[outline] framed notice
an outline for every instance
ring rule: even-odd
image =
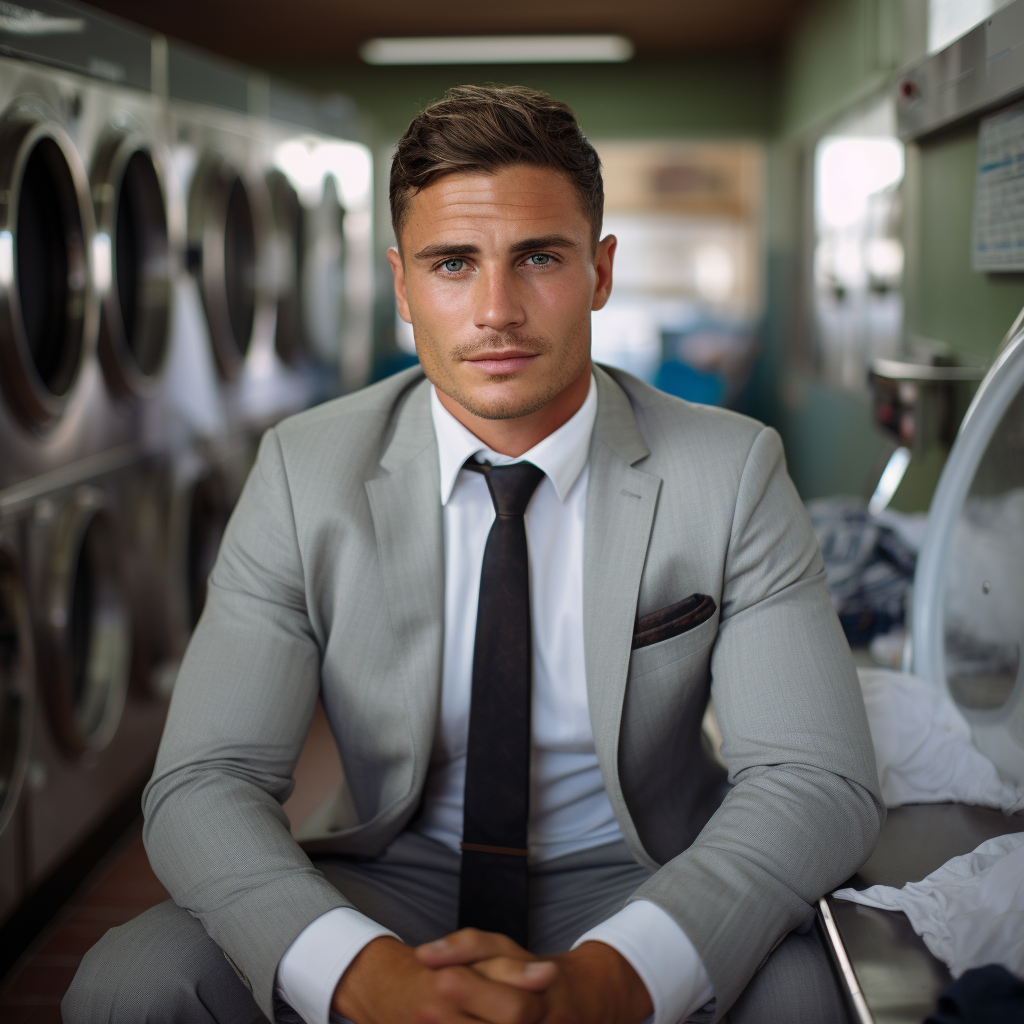
[[[980,120],[974,220],[973,265],[977,271],[1024,271],[1024,102]]]

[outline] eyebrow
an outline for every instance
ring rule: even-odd
[[[542,249],[578,249],[580,244],[565,236],[555,234],[551,235],[524,239],[513,244],[509,249],[510,254],[514,255],[524,252]],[[425,247],[414,255],[414,259],[424,261],[434,260],[444,256],[452,257],[477,255],[481,252],[479,246],[469,243],[440,243]]]

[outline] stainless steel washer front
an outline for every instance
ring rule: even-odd
[[[167,162],[144,137],[135,133],[116,133],[100,148],[93,172],[93,193],[97,220],[96,275],[102,298],[98,352],[110,387],[119,395],[144,394],[159,377],[168,352],[171,285],[175,266],[169,230],[164,167]]]
[[[21,569],[13,551],[0,544],[0,834],[7,828],[18,801],[24,779],[30,744],[35,678],[31,624],[27,595]]]
[[[67,755],[74,757],[104,749],[118,728],[128,683],[131,637],[122,541],[115,517],[101,491],[89,486],[78,488],[57,518],[45,570],[39,656],[45,697],[55,735]]]
[[[262,279],[261,267],[267,238],[268,202],[259,182],[249,179],[231,163],[219,157],[208,157],[198,168],[190,190],[188,224],[190,258],[197,263],[202,296],[218,368],[225,379],[232,380],[238,376],[249,350],[260,309],[273,301]]]
[[[89,246],[94,228],[85,169],[70,138],[58,123],[15,110],[0,127],[0,366],[4,395],[20,419],[31,428],[44,429],[59,418],[96,336],[96,302],[90,285]]]

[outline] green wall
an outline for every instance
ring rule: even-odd
[[[868,393],[841,392],[818,379],[803,357],[807,319],[800,261],[801,241],[808,227],[806,166],[816,140],[831,124],[891,88],[900,66],[924,52],[923,3],[916,0],[820,0],[810,7],[793,33],[781,66],[778,129],[773,145],[769,240],[769,273],[773,292],[762,362],[759,399],[764,416],[783,434],[792,475],[805,499],[837,493],[862,494],[869,488],[889,448],[873,426]],[[908,147],[904,185],[906,267],[906,334],[946,343],[964,363],[982,363],[989,359],[1024,302],[1024,275],[982,274],[971,269],[971,242],[977,127],[976,120]],[[946,453],[933,451],[913,460],[893,506],[909,511],[926,509]]]
[[[383,146],[397,141],[415,114],[453,85],[497,82],[541,88],[571,105],[588,135],[609,138],[768,136],[774,130],[778,75],[777,60],[771,56],[734,57],[699,57],[633,61],[606,65],[539,65],[428,67],[370,67],[364,64],[274,68],[276,72],[319,92],[340,92],[351,97],[372,122],[374,135]]]

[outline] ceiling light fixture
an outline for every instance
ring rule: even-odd
[[[635,50],[630,40],[618,35],[523,35],[519,36],[496,36],[377,38],[367,41],[360,49],[360,55],[365,62],[376,65],[471,64],[621,62],[630,60]]]

